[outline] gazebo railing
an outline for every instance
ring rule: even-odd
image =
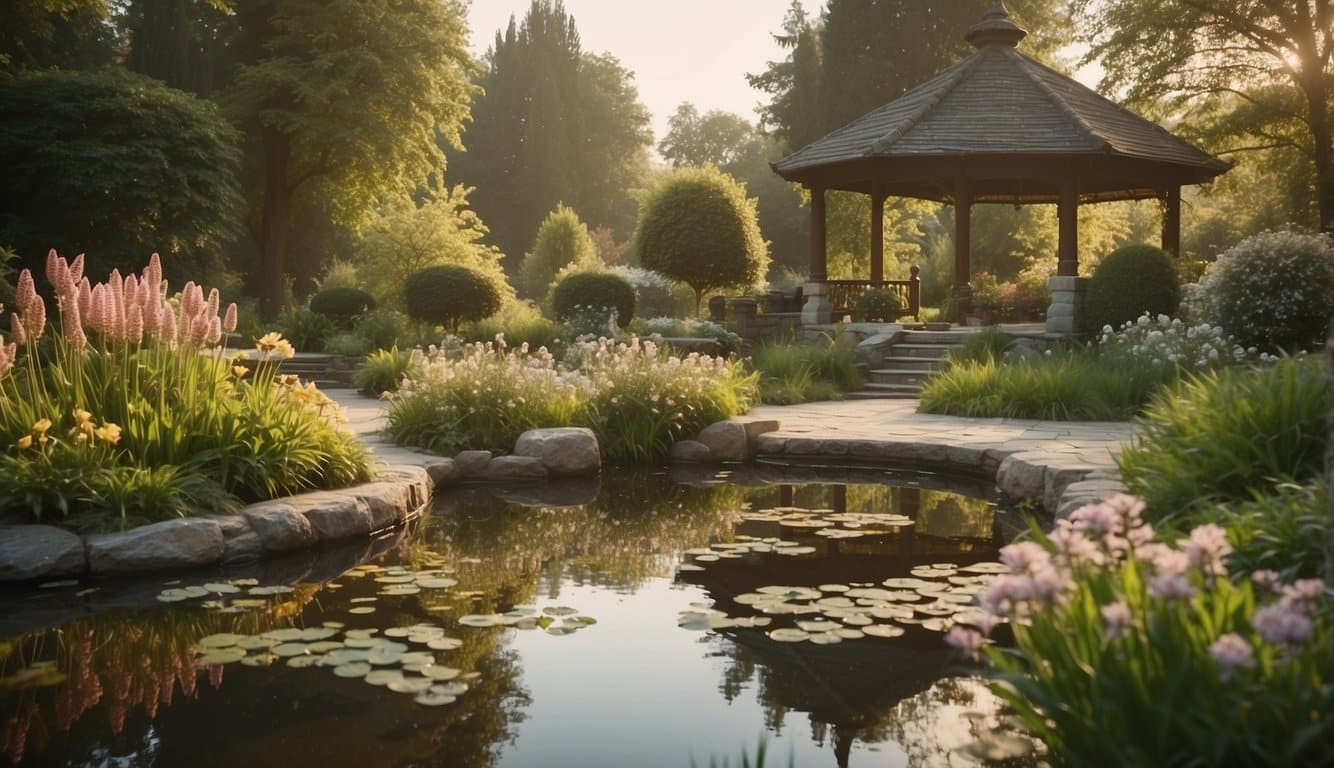
[[[919,267],[913,266],[910,271],[911,277],[906,280],[827,280],[828,296],[835,320],[839,320],[845,315],[852,315],[861,296],[874,289],[890,290],[899,296],[905,309],[900,312],[899,317],[909,316],[920,321],[920,286]]]

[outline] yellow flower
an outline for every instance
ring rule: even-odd
[[[43,435],[51,428],[52,424],[51,420],[47,418],[43,418],[35,422],[32,429],[34,435],[41,436]]]
[[[25,435],[17,440],[17,447],[21,450],[26,450],[31,447],[33,442],[32,435]]]
[[[82,432],[78,432],[74,437],[75,443],[81,445],[87,443],[88,439],[88,435]]]
[[[295,354],[295,349],[287,340],[281,340],[274,346],[274,351],[279,354],[282,359],[291,359]]]
[[[250,371],[248,367],[240,365],[234,365],[232,368],[233,375],[238,379],[244,378]]]
[[[119,442],[122,430],[119,426],[113,423],[107,422],[95,431],[98,439],[115,445]]]
[[[92,417],[91,413],[85,410],[76,408],[73,412],[77,424],[82,424],[90,421]]]

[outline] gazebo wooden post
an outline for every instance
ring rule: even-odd
[[[884,205],[887,196],[884,190],[878,184],[873,186],[871,197],[871,233],[870,266],[870,279],[872,283],[881,283],[884,279]]]
[[[826,221],[825,190],[820,187],[811,187],[810,264],[810,281],[815,282],[824,282],[827,278]]]
[[[1083,332],[1083,306],[1087,280],[1078,276],[1078,213],[1079,189],[1077,177],[1071,171],[1060,186],[1058,197],[1059,232],[1058,237],[1058,274],[1048,280],[1053,302],[1048,310],[1046,328],[1047,334],[1065,336],[1075,335]]]
[[[970,309],[971,299],[971,210],[973,195],[971,182],[961,174],[956,178],[954,193],[955,223],[955,276],[953,290],[956,320],[962,320]]]
[[[1180,209],[1181,205],[1180,192],[1180,187],[1172,187],[1167,189],[1163,199],[1162,234],[1161,232],[1162,249],[1176,257],[1180,257]]]
[[[825,188],[820,186],[809,186],[811,197],[810,254],[810,270],[809,281],[803,287],[804,302],[802,308],[802,324],[807,325],[828,324],[832,319],[832,306],[829,300],[827,278],[827,253]]]
[[[1078,276],[1078,195],[1077,188],[1072,180],[1063,183],[1059,193],[1058,208],[1059,231],[1058,242],[1058,276]]]

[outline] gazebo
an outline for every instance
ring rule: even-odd
[[[952,203],[956,208],[954,296],[958,316],[967,310],[970,293],[970,209],[974,203],[1057,204],[1059,219],[1058,269],[1050,283],[1054,300],[1046,320],[1048,333],[1079,333],[1084,280],[1078,277],[1077,210],[1079,203],[1158,198],[1163,204],[1162,247],[1176,256],[1179,252],[1181,186],[1206,182],[1227,170],[1229,165],[1016,50],[1027,33],[1011,21],[1002,2],[993,2],[964,37],[977,51],[901,97],[836,130],[772,165],[776,173],[809,189],[811,200],[810,282],[804,287],[803,324],[830,323],[834,308],[844,309],[861,293],[873,287],[907,288],[883,277],[883,206],[890,195]],[[862,282],[827,280],[825,191],[844,190],[870,195],[872,214],[870,279]]]

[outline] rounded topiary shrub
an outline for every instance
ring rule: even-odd
[[[640,207],[640,216],[634,239],[634,249],[642,266],[689,285],[695,294],[695,312],[698,316],[703,294],[722,288],[749,288],[765,274],[769,261],[768,249],[759,228],[756,210],[757,200],[747,197],[745,186],[729,175],[712,166],[682,168],[666,173],[646,193]]]
[[[479,271],[456,265],[440,265],[426,268],[412,274],[405,280],[404,291],[405,308],[408,315],[418,321],[442,325],[456,333],[461,322],[481,320],[497,312],[501,305],[501,295],[496,285]]]
[[[869,322],[893,322],[904,312],[905,306],[901,298],[896,292],[883,289],[874,289],[868,291],[857,299],[854,309],[854,315],[862,321]]]
[[[1240,345],[1271,352],[1277,349],[1292,351],[1310,346],[1320,335],[1334,305],[1334,249],[1328,236],[1305,234],[1293,231],[1278,231],[1258,234],[1242,241],[1221,255],[1199,284],[1198,309],[1201,320],[1220,327]]]
[[[577,307],[615,309],[618,327],[624,328],[628,325],[634,314],[636,299],[634,288],[624,279],[609,272],[575,272],[564,277],[553,288],[551,298],[552,310],[557,320],[565,321],[578,312]]]
[[[329,318],[337,327],[348,328],[356,318],[376,308],[376,302],[370,294],[360,289],[352,287],[332,287],[320,291],[311,298],[309,305],[311,311]]]
[[[1152,315],[1175,315],[1181,302],[1181,287],[1173,257],[1164,250],[1150,245],[1139,244],[1120,247],[1107,255],[1097,267],[1089,281],[1085,303],[1085,328],[1093,334],[1107,326],[1117,329],[1125,323],[1136,319],[1147,312]]]

